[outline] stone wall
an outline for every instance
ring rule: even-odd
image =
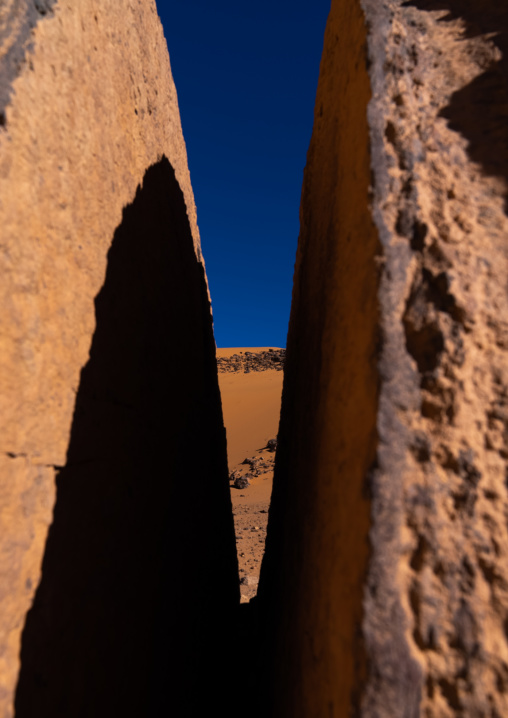
[[[327,27],[316,102],[314,129],[305,173],[273,497],[258,601],[262,620],[267,622],[269,703],[274,716],[319,718],[350,715],[398,717],[501,716],[508,714],[508,529],[507,459],[508,455],[507,269],[508,74],[506,62],[508,13],[499,3],[452,0],[357,0],[349,3],[333,0]]]
[[[207,662],[198,645],[211,646],[216,632],[227,633],[227,614],[239,598],[235,548],[209,298],[176,95],[166,44],[153,0],[123,2],[7,0],[0,14],[0,305],[0,440],[0,716],[11,716],[17,684],[16,716],[83,716],[159,714],[170,705],[184,716],[199,693],[194,686]],[[189,475],[187,455],[192,454],[193,475]],[[203,602],[202,586],[207,586],[208,600]]]
[[[316,101],[315,122],[305,175],[273,497],[258,599],[239,616],[240,633],[262,647],[259,673],[249,652],[247,680],[225,690],[228,665],[216,653],[236,658],[243,645],[229,645],[238,597],[238,578],[209,299],[174,85],[162,30],[152,1],[6,0],[0,12],[0,440],[0,715],[8,717],[199,715],[218,705],[225,716],[238,709],[279,718],[504,716],[508,714],[508,328],[507,169],[508,165],[507,10],[495,0],[332,0]],[[252,700],[262,684],[262,704]]]

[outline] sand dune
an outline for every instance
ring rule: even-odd
[[[283,372],[272,369],[257,372],[218,373],[221,393],[224,421],[227,434],[229,471],[250,471],[249,467],[242,463],[246,458],[258,457],[264,462],[273,463],[274,455],[265,448],[269,440],[277,437],[280,409]],[[273,470],[270,468],[251,478],[251,485],[241,491],[232,487],[232,496],[240,573],[241,578],[245,583],[241,585],[242,601],[246,601],[256,594],[259,570],[264,549],[268,511],[272,487]],[[227,348],[217,349],[217,357],[230,357],[234,354],[267,351],[268,347],[256,348]]]
[[[244,459],[265,446],[268,440],[276,437],[279,419],[283,372],[274,370],[248,373],[219,373],[219,383],[221,392],[224,421],[227,433],[229,470],[233,471],[236,465]],[[229,357],[236,353],[248,351],[257,352],[266,350],[267,348],[229,348],[217,350],[217,357]]]

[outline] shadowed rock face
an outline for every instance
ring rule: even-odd
[[[363,14],[356,3],[336,3],[328,22],[316,106],[314,130],[307,161],[302,194],[301,229],[297,255],[276,462],[277,477],[272,495],[265,557],[258,596],[268,614],[269,633],[275,635],[273,715],[297,716],[330,715],[327,704],[331,703],[336,715],[347,715],[356,668],[363,665],[362,649],[357,639],[362,613],[362,585],[368,559],[369,501],[365,482],[375,458],[377,389],[376,357],[379,334],[377,294],[378,278],[374,257],[379,253],[379,238],[367,204],[370,176],[367,115],[370,87],[365,65],[365,31]]]
[[[302,191],[301,230],[296,266],[273,497],[259,591],[259,614],[268,627],[269,654],[274,656],[268,687],[272,716],[359,715],[373,717],[506,715],[508,579],[507,484],[507,302],[506,129],[506,11],[494,3],[370,1],[345,3],[335,0],[328,21],[316,103],[314,128]]]
[[[508,179],[508,8],[505,3],[498,3],[493,0],[477,3],[470,0],[412,0],[404,4],[427,12],[438,11],[443,25],[451,22],[451,27],[460,27],[459,35],[471,50],[470,62],[476,64],[478,72],[470,81],[455,90],[440,115],[449,121],[449,126],[468,140],[468,154],[472,160],[481,165],[486,174]]]
[[[7,3],[0,13],[0,221],[0,307],[0,715],[7,717],[18,716],[194,715],[204,695],[214,701],[215,662],[209,658],[212,646],[227,644],[232,608],[240,598],[210,306],[175,90],[165,41],[154,3],[134,0],[123,3],[61,0],[57,3]],[[15,72],[8,49],[17,46]],[[185,456],[193,455],[191,474]]]
[[[194,716],[202,690],[210,691],[215,681],[212,646],[225,643],[238,589],[234,569],[236,557],[231,539],[231,511],[225,461],[225,435],[221,425],[208,294],[202,265],[196,260],[183,196],[166,157],[148,170],[132,204],[126,208],[109,251],[105,283],[95,301],[97,322],[88,362],[81,374],[66,464],[57,475],[57,499],[42,566],[42,578],[23,633],[16,716],[66,716],[157,715],[161,711]],[[207,587],[207,602],[202,601],[203,587]],[[192,473],[187,469],[192,455]]]

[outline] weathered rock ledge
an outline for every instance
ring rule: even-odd
[[[209,299],[178,106],[165,39],[153,0],[77,0],[6,0],[0,12],[0,418],[0,716],[10,718],[16,709],[17,718],[162,714],[169,692],[177,714],[185,715],[200,694],[192,685],[204,671],[186,672],[186,654],[201,659],[200,641],[214,645],[208,628],[225,620],[238,599],[237,565]],[[197,576],[218,588],[203,609]],[[184,454],[201,446],[194,463],[197,479],[189,482]],[[188,346],[188,356],[174,349]]]

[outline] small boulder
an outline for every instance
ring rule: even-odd
[[[245,476],[238,476],[234,481],[234,482],[233,486],[238,489],[243,489],[247,488],[250,484],[250,480],[248,476],[244,475]]]

